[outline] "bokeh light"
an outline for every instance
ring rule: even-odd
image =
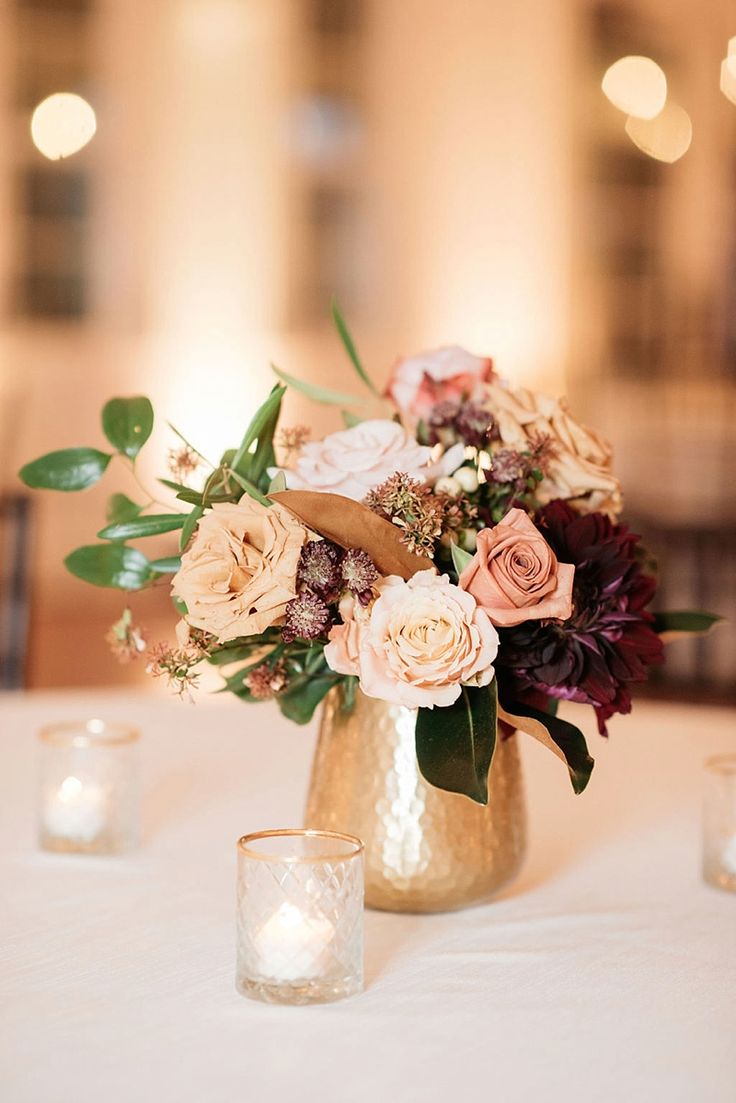
[[[669,163],[675,162],[685,154],[691,145],[692,137],[692,123],[689,115],[680,105],[670,101],[654,119],[647,120],[639,118],[629,117],[625,125],[626,132],[634,144],[643,152],[657,160]]]
[[[733,51],[732,44],[736,45],[736,39],[731,39],[729,43],[729,55],[721,62],[720,81],[720,88],[722,92],[732,103],[736,104],[736,51]]]
[[[42,154],[51,160],[56,160],[70,156],[82,149],[89,142],[96,132],[96,117],[93,109],[88,102],[78,95],[71,93],[55,93],[42,101],[34,110],[31,121],[31,133],[34,144]]]
[[[612,104],[629,116],[649,120],[660,114],[665,104],[667,95],[667,82],[665,74],[659,65],[651,59],[643,56],[628,56],[620,59],[610,66],[604,75],[601,86],[604,93]]]

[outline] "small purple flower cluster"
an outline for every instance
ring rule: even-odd
[[[359,549],[344,550],[328,540],[314,540],[307,543],[302,550],[297,570],[298,595],[287,604],[282,635],[284,642],[289,643],[296,639],[312,640],[326,634],[334,620],[329,606],[338,601],[342,592],[346,590],[355,595],[361,604],[368,605],[373,598],[373,587],[380,577],[377,569],[367,553]]]

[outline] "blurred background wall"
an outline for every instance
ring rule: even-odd
[[[115,667],[101,638],[124,604],[118,592],[93,591],[64,573],[62,555],[95,536],[111,490],[137,491],[123,473],[81,496],[35,495],[26,547],[18,557],[17,468],[30,457],[72,444],[100,445],[99,409],[110,394],[149,393],[158,413],[157,431],[142,456],[142,479],[151,485],[174,441],[168,418],[206,454],[235,443],[270,383],[269,361],[314,381],[350,387],[344,358],[328,322],[330,297],[337,295],[375,378],[384,379],[396,355],[447,342],[493,356],[499,371],[521,382],[569,394],[573,409],[612,440],[632,522],[647,535],[660,560],[663,605],[736,610],[736,208],[736,108],[719,90],[719,69],[736,22],[730,0],[288,0],[0,0],[0,435],[5,583],[20,559],[30,593],[30,628],[22,678],[31,687],[141,681],[142,665]],[[600,85],[607,66],[627,53],[652,56],[666,69],[671,93],[693,119],[693,146],[673,165],[656,160],[634,147]],[[673,646],[658,692],[715,697],[732,695],[736,636],[729,626],[707,640]],[[33,145],[28,122],[38,102],[58,91],[76,91],[94,107],[98,129],[93,141],[71,158],[50,162]],[[172,633],[165,586],[133,601],[136,614],[154,636]],[[288,396],[287,422],[307,421],[317,432],[337,427],[334,413]]]

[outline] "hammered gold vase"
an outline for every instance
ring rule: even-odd
[[[511,881],[520,869],[525,850],[525,801],[516,736],[498,743],[490,775],[489,804],[481,807],[466,797],[438,790],[424,781],[418,770],[414,740],[415,712],[358,694],[352,711],[344,711],[339,693],[332,690],[325,703],[307,803],[306,826],[350,833],[362,839],[365,845],[365,894],[368,907],[407,912],[447,911],[486,901]]]

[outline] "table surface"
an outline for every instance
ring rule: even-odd
[[[59,692],[0,696],[0,1098],[5,1103],[170,1103],[279,1103],[283,1100],[425,1103],[463,1097],[501,1100],[702,1103],[736,1100],[736,896],[704,886],[699,873],[701,768],[706,755],[736,749],[736,714],[724,710],[643,703],[613,724],[609,742],[589,735],[597,766],[587,793],[576,799],[556,758],[522,736],[530,816],[530,854],[517,885],[491,904],[447,915],[419,916],[366,912],[366,992],[342,1003],[302,1008],[266,1006],[244,999],[234,991],[234,840],[245,831],[299,824],[315,731],[286,724],[272,705],[248,706],[222,697],[192,706],[140,694]],[[35,841],[35,732],[43,723],[92,715],[136,723],[144,734],[144,845],[137,853],[114,859],[43,854]]]

